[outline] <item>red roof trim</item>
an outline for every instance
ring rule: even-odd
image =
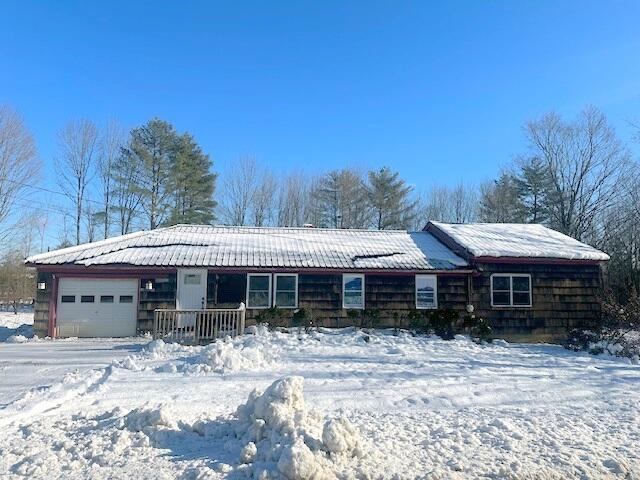
[[[575,259],[545,258],[535,257],[499,257],[481,256],[479,257],[473,257],[473,262],[478,263],[514,264],[547,264],[570,265],[598,265],[605,260]]]
[[[224,267],[220,268],[208,268],[208,272],[232,273],[287,272],[313,274],[357,273],[370,274],[401,275],[424,274],[453,275],[462,275],[474,273],[472,269],[448,270],[394,270],[374,269],[298,268],[270,267],[256,268]],[[129,265],[115,266],[97,265],[93,266],[73,265],[36,265],[37,271],[61,274],[67,274],[80,276],[99,275],[142,277],[153,275],[161,275],[176,272],[177,268],[204,268],[202,267],[154,267],[142,266],[138,267]]]

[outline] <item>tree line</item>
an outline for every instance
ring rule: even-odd
[[[9,236],[12,212],[32,210],[30,215],[19,215],[18,224],[26,224],[40,236],[40,250],[45,247],[42,239],[53,218],[61,239],[54,247],[70,245],[135,231],[182,223],[264,226],[312,226],[330,228],[394,229],[420,230],[428,220],[463,223],[474,222],[541,223],[611,253],[607,276],[612,286],[624,294],[640,288],[640,219],[640,178],[637,161],[630,153],[629,144],[639,138],[620,139],[602,112],[589,106],[574,119],[564,119],[553,112],[524,125],[525,148],[495,178],[479,184],[461,182],[454,186],[438,185],[421,189],[387,166],[369,171],[348,167],[315,174],[305,171],[275,172],[250,155],[239,158],[228,173],[219,177],[211,158],[190,133],[177,131],[169,122],[156,118],[128,131],[114,121],[102,126],[86,119],[69,122],[58,133],[54,163],[58,194],[67,197],[66,205],[30,205],[30,189],[50,190],[36,185],[41,166],[34,140],[19,113],[7,106],[0,107],[0,235]],[[38,250],[36,240],[29,242],[29,249]]]

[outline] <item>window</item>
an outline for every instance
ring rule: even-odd
[[[91,295],[82,295],[81,298],[81,303],[94,303],[95,299],[95,296]]]
[[[61,298],[61,302],[64,303],[74,303],[75,301],[75,296],[73,295],[62,295]]]
[[[256,309],[269,308],[271,305],[271,274],[247,274],[247,308],[252,308]]]
[[[184,285],[200,285],[201,283],[201,275],[199,274],[185,274],[184,277]]]
[[[133,301],[133,296],[129,295],[121,295],[119,298],[119,303],[132,303]]]
[[[416,275],[415,280],[416,309],[437,309],[437,276],[433,275]]]
[[[495,274],[491,276],[491,301],[493,307],[532,307],[531,290],[531,276],[528,274]]]
[[[348,309],[364,309],[364,275],[360,274],[343,274],[343,308]]]
[[[112,295],[103,295],[101,296],[100,297],[100,303],[113,303],[114,301],[114,296]]]
[[[298,300],[298,278],[297,274],[275,274],[274,303],[275,306],[281,308],[297,308]]]

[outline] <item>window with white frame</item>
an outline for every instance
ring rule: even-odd
[[[343,274],[343,308],[348,309],[364,309],[364,275],[360,274]]]
[[[416,309],[437,309],[437,276],[433,275],[416,275],[415,280]]]
[[[247,308],[255,308],[253,309],[267,308],[271,307],[271,274],[247,274]]]
[[[274,305],[279,308],[297,308],[298,302],[298,278],[297,274],[274,274]]]
[[[532,307],[531,288],[531,276],[528,274],[493,274],[491,277],[491,303],[493,307]]]

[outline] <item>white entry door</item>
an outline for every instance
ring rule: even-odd
[[[177,300],[176,302],[178,310],[200,309],[206,308],[207,288],[207,269],[178,269],[177,276]]]
[[[64,278],[59,279],[56,319],[57,335],[63,337],[75,336],[80,337],[117,337],[132,336],[136,334],[138,291],[138,279],[132,279]]]

